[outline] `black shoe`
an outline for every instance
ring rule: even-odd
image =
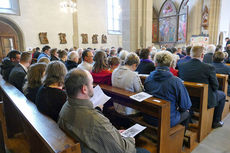
[[[219,121],[218,123],[213,123],[212,128],[215,128],[213,129],[220,127],[221,127],[225,124],[224,123],[223,121]]]

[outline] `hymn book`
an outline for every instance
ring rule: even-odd
[[[130,96],[130,98],[135,100],[139,102],[140,102],[148,98],[152,97],[153,96],[145,92],[141,92],[139,93],[138,93],[134,95]]]
[[[93,103],[93,106],[94,108],[98,106],[104,105],[111,97],[108,96],[104,94],[104,93],[98,84],[94,89],[94,93],[93,97],[89,100]]]
[[[122,136],[125,137],[132,137],[133,138],[134,137],[145,129],[146,129],[146,127],[139,124],[136,124],[134,125],[121,133]]]

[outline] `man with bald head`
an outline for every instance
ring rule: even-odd
[[[98,110],[93,108],[93,105],[90,99],[94,94],[93,89],[93,79],[91,75],[87,70],[77,69],[73,69],[65,76],[65,86],[68,97],[67,101],[62,108],[59,115],[60,117],[58,122],[59,126],[76,140],[80,142],[81,148],[82,153],[136,153],[135,142],[134,138],[129,137],[125,138],[121,136],[119,132],[102,113]],[[142,153],[144,153],[142,149]]]
[[[178,66],[179,72],[179,76],[182,80],[191,82],[195,82],[208,84],[208,108],[215,108],[214,110],[213,125],[212,123],[213,128],[222,127],[223,125],[223,121],[222,123],[221,118],[225,103],[225,97],[226,99],[224,92],[218,90],[219,84],[216,76],[215,67],[209,64],[207,64],[203,62],[204,52],[204,47],[200,46],[194,46],[191,50],[191,55],[192,59],[185,63],[183,63]],[[199,107],[199,104],[196,102],[200,100],[194,99],[192,98],[193,107]]]

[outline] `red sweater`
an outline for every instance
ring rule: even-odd
[[[112,72],[108,70],[101,70],[101,71],[97,73],[91,72],[91,73],[93,77],[94,83],[101,84],[103,84],[112,85],[111,80],[111,78]]]
[[[178,70],[174,69],[175,68],[170,67],[170,71],[173,75],[178,77]]]

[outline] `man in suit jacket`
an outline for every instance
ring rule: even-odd
[[[225,103],[225,94],[221,91],[218,90],[219,85],[216,77],[215,68],[214,66],[204,63],[202,61],[204,54],[203,55],[204,48],[200,46],[194,46],[191,51],[191,55],[192,59],[189,61],[185,63],[180,64],[178,68],[179,68],[179,76],[182,80],[186,81],[204,83],[209,85],[208,88],[208,108],[212,108],[215,107],[214,115],[213,120],[213,128],[215,128],[223,126],[223,121],[222,123],[221,118]]]
[[[203,62],[208,63],[213,63],[213,55],[215,51],[216,48],[215,45],[209,45],[207,48],[207,52],[204,56]]]
[[[24,84],[24,80],[27,73],[28,68],[30,65],[32,60],[32,56],[31,53],[25,52],[23,52],[21,56],[21,58],[19,64],[14,67],[11,72],[9,76],[9,82],[13,85],[19,90],[22,91],[22,88]]]

